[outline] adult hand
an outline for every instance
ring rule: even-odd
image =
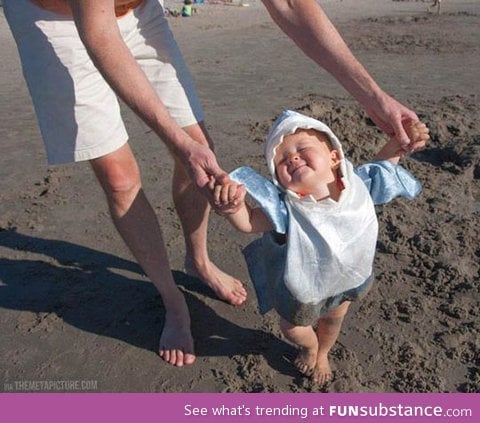
[[[421,122],[422,121],[417,121],[405,128],[408,135],[411,140],[411,150],[412,152],[423,149],[426,145],[430,138],[429,135],[429,130],[425,123]]]
[[[233,181],[228,176],[227,179],[223,179],[221,184],[217,183],[212,177],[208,185],[213,195],[212,207],[217,214],[224,216],[237,213],[244,204],[246,193],[246,189],[243,184],[239,184]]]
[[[218,165],[214,152],[208,147],[192,140],[188,145],[188,149],[184,154],[184,160],[187,170],[196,186],[200,189],[208,188],[208,185],[212,177],[219,184],[229,179],[228,174]]]
[[[365,105],[365,109],[376,125],[388,135],[397,139],[405,151],[411,151],[412,147],[412,141],[407,133],[406,128],[408,127],[414,122],[418,121],[418,118],[416,114],[385,93],[383,93],[379,101]]]
[[[188,150],[184,154],[187,169],[194,183],[202,192],[207,198],[211,205],[219,212],[221,208],[215,201],[214,195],[216,186],[223,186],[233,183],[228,175],[218,164],[215,155],[209,147],[193,141],[189,144]],[[234,208],[231,204],[227,213],[234,213],[241,206],[234,201],[243,194],[241,188],[236,195],[232,196],[231,201],[236,203]]]

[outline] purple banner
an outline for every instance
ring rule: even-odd
[[[1,421],[10,422],[47,422],[51,423],[64,422],[74,423],[97,422],[147,422],[198,423],[227,421],[232,422],[311,422],[318,421],[339,422],[370,421],[387,422],[478,422],[480,418],[480,394],[317,394],[0,394]]]

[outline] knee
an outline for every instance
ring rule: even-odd
[[[126,203],[130,204],[138,194],[142,187],[140,175],[139,173],[130,171],[118,172],[113,175],[112,176],[106,188],[106,195],[117,204],[122,205]]]
[[[348,310],[350,304],[351,303],[346,301],[340,305],[336,308],[332,310],[327,314],[320,319],[326,323],[332,325],[341,324]]]
[[[137,164],[132,164],[129,166],[120,166],[116,165],[110,166],[97,175],[109,201],[115,204],[131,203],[142,187],[140,173]]]
[[[319,325],[320,323],[325,327],[329,327],[333,328],[340,327],[342,324],[344,319],[344,315],[340,316],[335,316],[328,315],[321,317],[319,320]]]

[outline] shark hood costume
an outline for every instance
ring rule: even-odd
[[[378,168],[391,170],[385,163],[373,166],[374,171],[364,171],[363,181],[354,171],[352,164],[345,158],[340,142],[328,126],[319,121],[291,111],[281,113],[267,137],[265,154],[274,185],[249,168],[240,168],[230,174],[233,180],[245,184],[247,190],[262,208],[272,223],[274,230],[248,245],[244,251],[250,274],[255,286],[261,312],[264,313],[273,307],[281,316],[292,324],[301,326],[314,325],[318,318],[345,301],[352,300],[364,295],[371,286],[373,279],[372,267],[377,239],[378,226],[371,194],[367,186],[379,186],[371,181],[364,181],[372,174],[385,175]],[[280,186],[275,173],[274,160],[276,150],[286,136],[294,133],[299,129],[314,129],[326,135],[334,149],[338,150],[341,160],[338,176],[344,187],[337,202],[329,198],[318,201],[311,196],[302,197]],[[402,178],[411,182],[413,193],[403,190],[405,184],[389,193],[390,196],[403,195],[414,197],[419,191],[418,182],[401,172]],[[386,177],[390,186],[398,186],[398,176]],[[283,242],[279,242],[279,233],[286,233]]]
[[[346,173],[346,169],[343,150],[340,142],[330,128],[324,123],[296,112],[290,111],[285,111],[278,117],[268,135],[266,140],[265,149],[265,156],[267,161],[267,165],[275,185],[281,187],[277,179],[274,162],[276,151],[286,136],[293,134],[299,129],[313,129],[326,135],[327,136],[332,148],[338,151],[341,160],[340,165],[340,172],[342,176]]]

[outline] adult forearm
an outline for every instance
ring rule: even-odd
[[[275,23],[302,49],[305,54],[330,73],[362,104],[366,104],[382,94],[382,91],[366,70],[354,56],[332,23],[315,0],[262,0]]]

